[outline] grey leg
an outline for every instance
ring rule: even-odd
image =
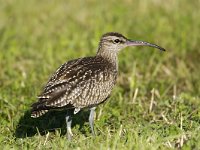
[[[71,130],[72,118],[70,114],[68,113],[66,116],[66,120],[67,132],[67,136],[68,140],[71,140],[73,135]]]
[[[92,107],[91,109],[90,107],[90,111],[89,122],[90,126],[93,136],[95,136],[94,127],[94,115],[96,107]]]

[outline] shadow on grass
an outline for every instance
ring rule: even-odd
[[[30,111],[26,111],[22,117],[20,119],[16,129],[15,134],[14,136],[17,138],[22,138],[31,137],[38,133],[41,135],[44,135],[48,133],[49,132],[55,132],[56,129],[60,129],[61,136],[65,135],[66,133],[66,125],[65,118],[66,112],[65,110],[63,111],[53,111],[49,112],[43,116],[38,118],[31,118],[31,113]],[[84,135],[85,131],[83,129],[83,127],[84,123],[88,121],[89,113],[89,111],[80,111],[79,113],[73,116],[72,124],[72,128],[78,124],[79,125],[80,125],[79,129]]]

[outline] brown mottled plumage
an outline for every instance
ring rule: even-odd
[[[62,65],[55,73],[50,79],[45,88],[42,94],[38,96],[39,100],[38,102],[32,105],[33,109],[31,117],[38,117],[49,111],[49,109],[66,107],[71,108],[79,108],[81,109],[86,107],[90,107],[98,104],[104,101],[110,94],[117,77],[117,68],[112,65],[108,60],[102,57],[99,56],[95,57],[90,57],[82,58],[70,61]]]
[[[93,118],[95,106],[105,101],[109,96],[116,82],[118,67],[117,55],[120,50],[128,46],[133,46],[144,45],[154,47],[164,51],[164,49],[156,45],[141,41],[133,41],[128,39],[122,35],[114,32],[110,32],[103,35],[100,41],[98,51],[95,57],[89,57],[81,58],[69,61],[62,65],[52,76],[49,80],[40,96],[38,96],[39,101],[32,105],[32,112],[31,117],[35,118],[43,115],[52,109],[73,109],[75,114],[82,109],[87,107],[91,109],[89,120],[93,135],[94,134],[93,125]],[[71,130],[71,114],[67,114],[66,119],[67,124],[68,138],[70,139],[72,135]]]

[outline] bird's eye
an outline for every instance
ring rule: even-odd
[[[115,43],[120,43],[120,40],[119,39],[115,39],[114,42]]]

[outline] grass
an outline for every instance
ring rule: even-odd
[[[115,0],[94,2],[90,0],[86,1],[66,1],[46,0],[42,1],[8,0],[1,2],[0,8],[0,105],[0,147],[6,149],[55,149],[59,148],[66,149],[187,149],[199,149],[200,145],[200,69],[199,62],[200,52],[199,48],[200,34],[200,4],[198,0],[194,0],[192,3],[186,0],[167,1],[151,0],[136,1],[126,0],[120,3]],[[146,47],[128,48],[119,53],[119,77],[115,88],[109,101],[98,107],[96,114],[95,129],[97,133],[97,137],[92,137],[89,128],[87,110],[75,115],[73,126],[74,139],[70,142],[65,139],[66,134],[64,116],[65,112],[51,112],[41,118],[35,119],[30,118],[30,105],[36,101],[36,97],[40,92],[51,74],[65,61],[79,57],[95,55],[100,36],[107,31],[117,31],[132,39],[143,40],[158,44],[167,49],[164,54],[155,49]]]

